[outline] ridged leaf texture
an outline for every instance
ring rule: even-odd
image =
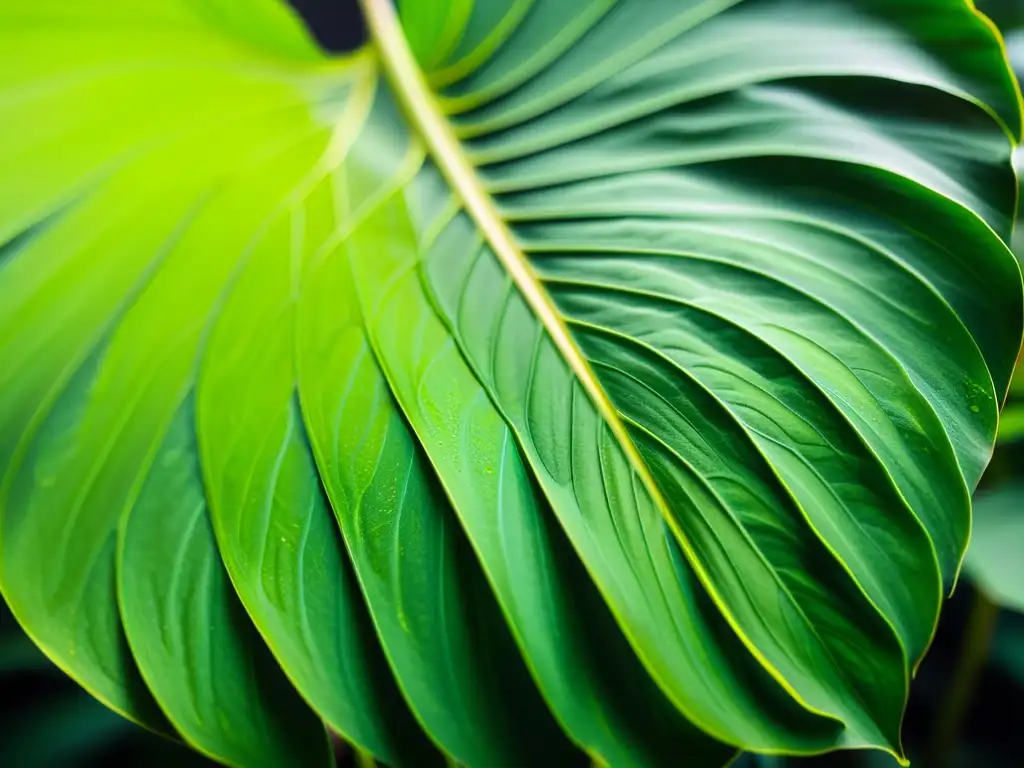
[[[725,766],[739,750],[800,754],[866,746],[901,755],[900,724],[912,674],[931,641],[943,596],[955,583],[970,531],[970,495],[987,463],[1022,333],[1022,276],[1008,246],[1017,188],[1009,157],[1021,124],[1020,99],[996,30],[964,0],[411,0],[364,0],[369,46],[347,57],[326,56],[281,0],[0,0],[0,586],[19,622],[59,666],[110,707],[232,766],[327,765],[325,724],[381,763],[394,766]]]

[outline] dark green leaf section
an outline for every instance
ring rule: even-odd
[[[350,537],[347,519],[360,475],[341,463],[335,505],[358,564],[366,559],[377,573],[393,573],[392,601],[398,598],[406,637],[416,637],[417,618],[423,611],[406,571],[418,572],[420,580],[439,568],[410,549],[426,533],[429,507],[418,488],[430,482],[417,462],[403,470],[394,542],[404,550],[402,560],[376,565],[383,553],[356,553],[379,537],[366,534],[384,525],[375,521],[384,510],[369,518],[377,484],[395,487],[388,467],[412,447],[396,406],[400,406],[421,441],[455,510],[444,504],[437,512],[459,517],[540,690],[567,731],[586,749],[618,764],[659,764],[682,751],[713,763],[723,763],[733,750],[709,742],[676,714],[648,680],[628,650],[558,532],[519,455],[515,439],[465,364],[423,292],[414,266],[419,257],[414,230],[398,190],[350,234],[347,249],[329,258],[312,284],[337,287],[350,280],[354,291],[345,303],[359,306],[370,340],[363,339],[357,316],[340,325],[319,311],[307,328],[331,332],[334,345],[318,344],[325,355],[330,348],[332,364],[317,375],[303,367],[302,392],[320,392],[319,378],[333,379],[333,359],[352,372],[344,385],[339,424],[353,423],[360,413],[393,415],[366,431],[356,449],[343,431],[325,445],[343,443],[323,463],[332,469],[343,455],[358,459],[363,452],[382,456],[372,485],[362,491],[363,508],[350,524],[358,527]],[[436,205],[448,196],[443,188],[427,189],[418,204]],[[541,706],[518,693],[512,711]],[[545,746],[535,759],[550,760],[560,746]],[[547,724],[542,722],[528,741],[539,744]],[[455,690],[450,683],[432,685],[433,695]],[[370,575],[360,568],[373,610]],[[419,511],[415,522],[409,520],[406,504]],[[378,619],[386,647],[391,633]],[[373,396],[369,402],[354,399],[359,391]],[[399,672],[399,680],[416,681],[416,676]],[[461,668],[468,660],[464,649],[457,657]],[[386,388],[389,382],[398,403],[393,404]],[[385,128],[366,134],[377,141]],[[375,370],[374,354],[388,380]],[[458,756],[455,742],[441,742]],[[357,362],[340,357],[347,348]],[[441,739],[441,726],[427,723]],[[408,530],[403,536],[397,528],[400,519]],[[542,580],[525,576],[532,573],[544,573]]]
[[[218,553],[197,459],[193,401],[189,398],[176,415],[136,500],[121,526],[118,565],[119,599],[126,633],[141,672],[178,732],[195,748],[221,762],[233,766],[331,765],[331,755],[327,737],[319,721],[300,699],[260,639],[233,590]]]
[[[720,595],[727,594],[752,624],[767,614],[766,625],[784,623],[800,641],[787,646],[762,629],[755,641],[817,712],[830,712],[852,681],[844,678],[842,669],[888,656],[887,666],[871,669],[871,680],[887,679],[898,690],[905,686],[901,650],[879,616],[876,625],[850,626],[839,617],[858,611],[856,592],[848,592],[851,602],[843,607],[843,591],[850,582],[827,553],[817,561],[793,562],[794,554],[820,546],[795,509],[784,523],[759,529],[753,521],[770,519],[771,479],[754,476],[749,452],[729,444],[728,435],[736,430],[727,423],[711,421],[714,406],[696,390],[680,390],[680,380],[659,371],[655,363],[625,359],[633,378],[603,380],[612,398],[627,397],[630,406],[620,407],[624,419],[652,438],[648,460],[671,500],[673,515],[700,513],[702,517],[677,520],[685,532],[711,529],[701,544],[709,558],[701,563]],[[628,618],[642,656],[660,655],[665,662],[685,663],[681,651],[697,644],[689,631],[679,638],[679,650],[661,640],[655,631],[642,636],[640,622],[653,600],[638,603],[640,595],[667,591],[662,584],[676,581],[669,558],[647,573],[630,566],[635,552],[666,547],[656,543],[667,531],[595,410],[493,257],[469,237],[464,248],[452,247],[461,227],[458,220],[442,236],[427,262],[443,314],[457,327],[468,358],[514,425],[555,507],[583,557],[610,591],[630,573],[637,579],[637,596],[613,595],[613,606]],[[704,710],[711,691],[696,693],[684,666],[662,678],[679,701],[694,701]],[[672,449],[653,436],[666,435],[687,457],[708,456],[701,470],[711,475],[718,488],[705,487]],[[749,717],[720,717],[705,724],[728,740],[743,738],[736,731]],[[715,498],[715,490],[729,498],[732,510],[750,517],[735,521]],[[822,640],[815,625],[830,620],[839,622]],[[614,556],[624,559],[619,569],[599,571]],[[672,409],[685,401],[693,406],[687,417]],[[863,740],[884,738],[864,724]],[[600,534],[598,510],[607,516],[606,530]],[[730,477],[721,471],[723,460],[738,473]],[[786,562],[766,560],[767,555],[786,553]],[[637,523],[653,513],[653,530]],[[682,498],[704,504],[703,508],[682,504]],[[761,538],[751,542],[744,529]],[[747,583],[731,582],[737,573]],[[889,716],[899,718],[899,703]],[[800,675],[801,666],[816,673]],[[651,627],[664,626],[667,615]],[[669,603],[669,615],[679,609]]]
[[[491,81],[465,82],[453,107],[477,106],[457,119],[470,151],[542,275],[553,282],[555,295],[601,290],[616,303],[668,303],[717,316],[798,366],[830,403],[824,407],[858,432],[852,451],[870,452],[933,540],[946,583],[956,575],[968,533],[969,495],[988,459],[997,406],[1017,354],[1021,314],[1019,273],[985,223],[1006,236],[1012,214],[1007,140],[978,105],[987,102],[1017,132],[1016,95],[1007,81],[995,96],[990,79],[979,80],[979,61],[996,56],[984,24],[959,3],[933,8],[875,3],[820,4],[775,24],[767,19],[781,4],[747,2],[712,15],[711,4],[647,5],[622,2],[545,70],[500,98],[489,92]],[[914,600],[923,615],[901,633],[912,658],[924,648],[934,620],[935,590]],[[948,69],[884,30],[895,24],[912,32],[927,50],[948,44]],[[783,478],[810,509],[829,501],[790,469]],[[901,600],[877,588],[885,580],[861,567],[855,575],[877,604]],[[650,42],[585,66],[620,38]],[[818,526],[832,548],[845,548],[845,532],[830,536]],[[967,135],[973,136],[972,152],[950,152]],[[992,257],[981,260],[968,256],[983,241]],[[919,541],[913,519],[896,525]],[[764,406],[746,405],[748,422]],[[860,56],[871,35],[873,57]]]
[[[669,530],[608,430],[504,272],[482,244],[468,221],[460,217],[444,228],[429,250],[425,266],[438,309],[490,397],[500,406],[563,527],[636,650],[672,701],[702,728],[726,741],[756,744],[765,748],[782,741],[795,751],[814,751],[834,735],[832,723],[815,723],[807,712],[787,701],[776,684],[729,633],[720,616],[704,602],[694,600],[694,575],[680,563]],[[429,176],[422,178],[421,201],[434,194]],[[706,675],[706,668],[722,669],[720,674]],[[664,627],[674,629],[667,643]]]
[[[369,229],[423,158],[399,123],[389,96],[381,91],[369,126],[358,138],[350,163],[337,176],[331,201],[351,201],[353,209],[338,209],[339,231],[306,263],[306,288],[299,306],[300,343],[296,354],[301,398],[317,461],[382,645],[413,714],[437,743],[459,761],[471,765],[525,764],[549,759],[571,766],[580,760],[545,710],[496,607],[491,591],[442,486],[390,390],[377,353],[354,272],[383,263],[395,245],[374,239],[363,257],[356,259],[357,244]]]
[[[910,675],[931,641],[943,591],[955,581],[970,529],[970,495],[987,463],[1024,323],[1020,270],[1007,248],[1015,189],[1008,136],[1020,133],[1019,99],[989,25],[960,0],[679,0],[493,0],[397,3],[409,33],[404,40],[386,0],[375,0],[377,50],[329,61],[280,0],[39,1],[0,9],[0,500],[0,588],[33,639],[84,687],[117,711],[233,765],[321,765],[329,758],[321,720],[386,765],[727,765],[737,748],[803,754],[867,745],[901,755],[899,730]],[[977,551],[1007,538],[987,535],[979,519]]]
[[[1019,132],[1018,97],[1005,73],[1000,85],[983,74],[1001,56],[985,23],[962,4],[899,6],[880,3],[834,3],[774,17],[787,3],[630,3],[583,3],[536,9],[486,65],[442,94],[441,108],[453,113],[467,152],[549,289],[669,502],[686,555],[751,649],[813,710],[833,713],[847,722],[852,743],[894,743],[910,668],[920,659],[934,632],[942,583],[955,580],[969,532],[969,494],[989,459],[998,406],[1019,347],[1021,305],[1019,271],[994,233],[1007,236],[1012,215],[1008,140],[992,113],[1015,135]],[[557,512],[570,509],[564,490],[583,499],[573,457],[596,439],[587,435],[579,391],[555,350],[472,225],[458,220],[425,226],[442,231],[425,263],[440,311],[490,395],[512,423]],[[600,585],[612,544],[590,532],[573,540]],[[640,625],[606,587],[629,635]],[[519,56],[546,48],[551,53],[519,68]],[[624,568],[610,568],[607,578],[622,583]],[[971,152],[949,151],[971,136]],[[979,241],[986,243],[987,258],[974,258]],[[502,349],[526,362],[505,363]],[[634,633],[640,657],[651,657]],[[573,538],[571,517],[559,517]]]

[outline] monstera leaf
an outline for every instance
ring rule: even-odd
[[[386,765],[726,765],[738,750],[800,754],[869,746],[901,756],[900,724],[910,678],[932,637],[943,594],[956,580],[970,529],[970,494],[988,461],[1024,318],[1020,270],[1007,247],[1016,193],[1009,153],[1020,128],[1019,97],[994,28],[964,0],[407,0],[365,0],[369,47],[345,58],[325,55],[280,0],[0,0],[0,585],[21,625],[59,666],[110,707],[230,765],[324,765],[330,757],[323,723]]]

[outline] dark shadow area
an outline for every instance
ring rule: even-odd
[[[289,0],[290,4],[300,13],[319,42],[327,50],[333,52],[347,52],[357,49],[365,40],[365,28],[357,0]]]

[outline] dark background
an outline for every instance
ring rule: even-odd
[[[357,0],[287,0],[304,17],[308,25],[324,48],[331,51],[348,51],[357,48],[365,38],[365,30]]]

